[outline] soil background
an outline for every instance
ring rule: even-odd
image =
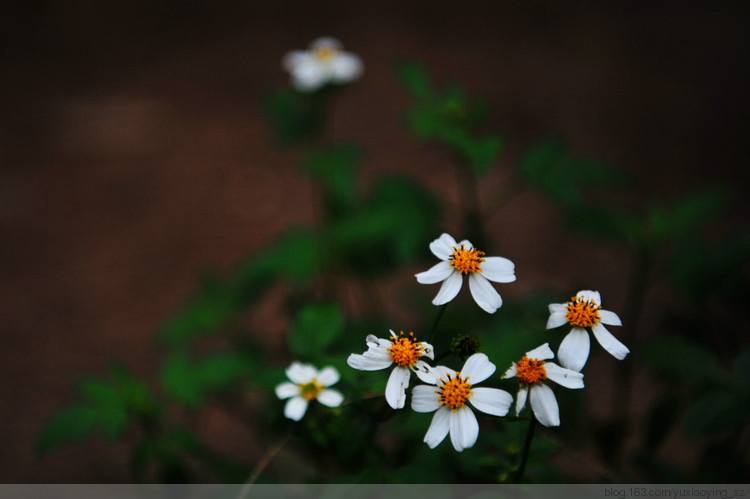
[[[286,51],[305,48],[317,36],[335,36],[366,62],[365,74],[338,99],[333,134],[362,143],[368,151],[362,182],[383,171],[400,171],[421,179],[450,203],[459,197],[448,155],[411,137],[402,116],[410,100],[394,76],[393,63],[401,57],[421,61],[441,80],[454,79],[493,104],[490,126],[508,133],[508,149],[480,195],[489,200],[526,144],[545,136],[563,137],[578,154],[628,169],[643,181],[643,199],[670,199],[696,187],[716,184],[731,185],[737,194],[723,225],[740,226],[746,224],[748,175],[749,67],[748,9],[743,2],[612,2],[492,1],[268,2],[56,0],[5,4],[0,17],[0,58],[4,70],[0,87],[0,479],[4,483],[127,482],[127,448],[97,438],[38,459],[33,455],[33,443],[51,412],[75,396],[74,382],[82,376],[103,374],[113,360],[153,380],[161,356],[153,341],[154,330],[193,292],[200,274],[223,272],[291,226],[316,222],[314,193],[295,165],[300,153],[276,148],[259,105],[260,94],[288,82],[279,62]],[[570,293],[593,267],[608,309],[619,310],[624,301],[622,252],[592,247],[564,233],[556,210],[533,193],[523,194],[484,223],[498,253],[512,258],[525,275],[509,293],[521,293],[542,284]],[[221,448],[254,460],[261,451],[238,423],[216,416],[206,424]],[[283,334],[284,319],[268,313],[269,330]],[[608,405],[606,386],[593,384],[591,393]],[[677,443],[668,449],[676,460],[686,459]],[[460,223],[448,213],[447,231]],[[603,476],[593,472],[583,477],[599,482]]]

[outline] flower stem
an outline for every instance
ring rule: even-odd
[[[530,449],[533,438],[535,428],[536,424],[536,419],[532,414],[527,432],[522,453],[522,457],[521,462],[513,480],[514,483],[520,483],[521,480],[525,471],[525,470],[530,452]]]
[[[289,433],[278,441],[270,448],[263,455],[244,484],[236,499],[244,499],[249,493],[251,489],[269,463],[290,439],[291,435]]]
[[[426,341],[431,344],[435,335],[440,318],[441,319],[448,304],[446,303],[441,306],[431,328]]]

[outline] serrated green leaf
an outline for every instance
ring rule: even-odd
[[[321,303],[323,304],[308,305],[300,311],[293,326],[289,341],[292,352],[298,359],[315,360],[325,353],[326,349],[343,333],[344,325],[344,316],[339,306],[334,303]]]

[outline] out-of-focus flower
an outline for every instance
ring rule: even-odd
[[[351,354],[346,361],[350,367],[360,370],[371,371],[385,369],[393,364],[397,364],[390,375],[386,386],[385,395],[386,400],[393,409],[404,408],[406,396],[405,391],[410,381],[410,370],[414,371],[423,381],[429,382],[433,379],[429,374],[430,366],[419,358],[424,357],[434,359],[433,346],[425,342],[418,342],[412,331],[407,335],[402,332],[398,335],[391,330],[391,340],[378,338],[373,335],[367,335],[366,340],[368,350],[362,354]]]
[[[298,421],[303,417],[307,409],[309,401],[316,399],[322,404],[329,407],[338,407],[342,402],[344,397],[339,391],[327,388],[339,381],[339,374],[337,370],[330,366],[318,371],[314,366],[294,361],[286,370],[286,374],[291,382],[284,382],[276,386],[275,393],[281,399],[289,399],[284,408],[284,414],[287,418]]]
[[[414,411],[423,413],[436,411],[424,439],[430,448],[434,448],[441,443],[449,433],[454,448],[459,452],[474,445],[478,437],[479,428],[476,417],[467,402],[480,411],[491,415],[502,416],[506,415],[514,397],[500,389],[473,386],[490,377],[495,372],[496,367],[485,354],[477,353],[467,359],[461,371],[457,372],[444,366],[437,366],[432,369],[433,377],[432,385],[418,385],[413,389],[411,406]]]
[[[588,358],[590,350],[590,341],[588,333],[585,328],[590,327],[596,339],[602,347],[618,360],[624,359],[630,351],[605,328],[602,324],[621,326],[621,319],[613,312],[602,309],[600,293],[596,291],[582,290],[566,304],[549,304],[550,315],[547,325],[548,330],[568,323],[574,327],[562,341],[558,350],[558,358],[563,366],[579,372],[584,366]]]
[[[315,40],[311,43],[308,50],[304,51],[298,50],[287,53],[282,60],[282,66],[291,74],[293,86],[298,90],[304,92],[313,92],[328,83],[343,84],[357,79],[363,73],[363,65],[359,57],[351,53],[343,51],[340,41],[330,37],[323,37]]]
[[[441,305],[449,302],[456,296],[462,287],[463,275],[468,275],[470,292],[478,305],[488,313],[494,313],[502,304],[502,299],[489,281],[508,283],[515,281],[515,265],[509,259],[501,257],[484,257],[485,253],[477,249],[466,239],[457,244],[452,236],[445,233],[430,244],[430,251],[442,261],[426,271],[415,275],[419,283],[428,284],[443,283],[438,293],[432,302],[435,305]]]
[[[546,342],[545,344],[527,353],[520,361],[513,363],[503,376],[503,378],[517,377],[520,387],[516,401],[516,416],[520,413],[529,397],[532,410],[537,420],[546,427],[560,426],[559,407],[553,391],[542,382],[548,379],[568,388],[577,389],[584,387],[583,375],[579,372],[564,368],[546,360],[555,357],[549,346]]]

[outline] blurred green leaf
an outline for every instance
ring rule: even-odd
[[[313,361],[317,360],[336,339],[344,332],[344,316],[338,305],[334,303],[321,303],[323,304],[308,305],[301,310],[296,319],[289,339],[291,351],[297,358]]]
[[[285,88],[268,93],[264,96],[262,102],[262,108],[270,121],[277,140],[284,145],[294,145],[306,140],[309,140],[320,132],[323,126],[325,114],[324,102],[318,94],[310,94],[299,92],[291,88]]]
[[[173,354],[164,364],[161,374],[161,382],[166,394],[176,401],[187,406],[194,407],[203,404],[209,395],[229,388],[251,371],[253,367],[253,362],[245,356],[230,352],[210,356],[195,360],[184,353]]]
[[[293,229],[263,250],[249,257],[239,267],[230,278],[222,280],[217,278],[204,280],[198,292],[160,328],[159,336],[162,341],[173,346],[185,345],[195,338],[218,332],[232,320],[267,289],[272,282],[281,279],[285,279],[297,285],[305,284],[315,278],[324,267],[323,255],[316,237],[310,230]]]
[[[429,73],[424,66],[408,61],[400,61],[396,66],[396,74],[407,89],[413,95],[421,99],[425,99],[431,97],[434,93]]]
[[[734,383],[728,372],[724,370],[712,351],[698,344],[678,338],[656,340],[646,345],[640,350],[639,354],[650,366],[654,370],[662,374],[688,383],[701,384],[713,384],[724,385]]]
[[[573,207],[582,205],[585,199],[584,192],[588,187],[617,186],[625,181],[623,173],[618,170],[590,161],[575,157],[569,153],[568,149],[561,141],[545,141],[532,146],[523,156],[519,165],[521,175],[531,187],[535,188],[555,202],[567,207]]]
[[[356,197],[357,193],[356,179],[357,169],[364,152],[361,147],[353,144],[334,144],[311,153],[303,160],[303,168],[314,178],[320,182],[323,187],[324,193],[328,202],[336,212],[349,208]]]
[[[100,421],[99,411],[92,407],[81,405],[77,405],[62,408],[47,422],[35,445],[35,451],[37,455],[43,455],[55,449],[64,445],[84,440],[98,430]]]
[[[747,402],[739,398],[737,393],[728,391],[713,391],[703,395],[689,408],[685,416],[685,429],[688,435],[697,436],[726,430],[735,426],[748,417]]]
[[[652,451],[659,448],[674,427],[680,413],[681,406],[679,397],[668,393],[655,400],[652,404],[647,417],[646,429],[644,437],[644,447]]]
[[[745,347],[738,355],[735,360],[733,368],[733,376],[748,393],[750,393],[750,347]]]
[[[650,244],[656,247],[669,241],[689,236],[706,224],[718,215],[727,202],[727,195],[725,191],[720,189],[709,189],[690,193],[679,200],[670,208],[654,207],[646,214],[647,233],[650,239]]]

